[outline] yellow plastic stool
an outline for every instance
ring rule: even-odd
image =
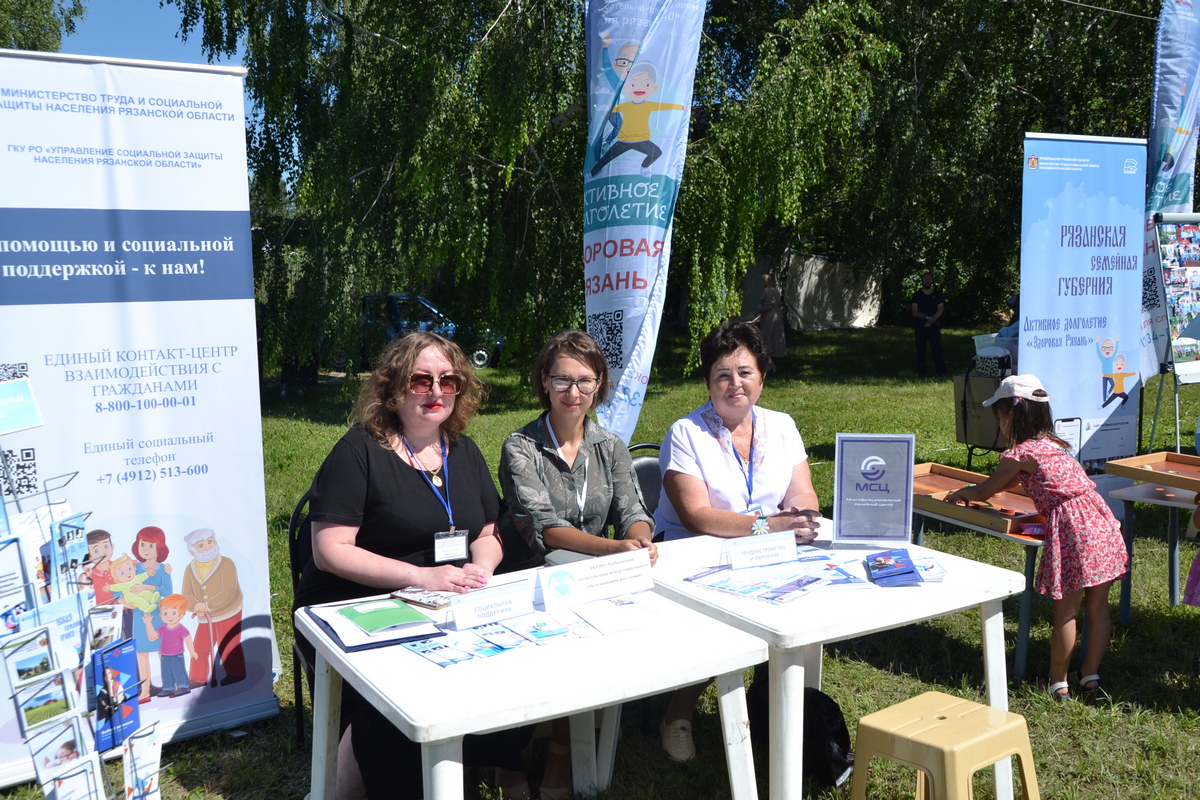
[[[927,800],[969,800],[972,795],[971,779],[976,771],[1013,755],[1018,756],[1024,800],[1040,800],[1026,723],[1022,716],[935,691],[926,693],[861,718],[857,730],[852,800],[865,800],[869,765],[872,757],[882,757],[917,769],[917,797]]]

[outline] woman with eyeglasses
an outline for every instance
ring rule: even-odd
[[[587,413],[608,396],[612,387],[606,358],[594,340],[582,331],[566,330],[550,339],[537,357],[533,373],[534,388],[545,413],[505,439],[498,473],[507,506],[499,522],[504,541],[529,547],[538,562],[549,549],[564,549],[593,556],[647,548],[652,564],[657,558],[657,547],[652,543],[653,521],[647,513],[628,450],[620,438],[591,421]],[[553,724],[547,764],[540,790],[541,800],[558,800],[571,794],[569,727],[565,718]],[[615,537],[606,534],[611,524]]]
[[[310,503],[313,555],[299,582],[295,606],[350,600],[410,586],[463,593],[486,586],[503,554],[496,532],[499,498],[489,470],[476,444],[462,432],[480,404],[482,389],[460,347],[435,333],[415,332],[389,344],[363,388],[350,420],[354,423],[329,454],[314,479]],[[340,745],[337,798],[420,798],[422,791],[420,748],[346,686],[342,720],[349,725]],[[521,752],[532,730],[511,731],[466,738],[464,753],[469,762],[497,767],[497,781],[509,796],[527,795]]]

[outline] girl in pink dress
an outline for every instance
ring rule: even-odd
[[[1020,483],[1048,524],[1034,589],[1053,598],[1053,623],[1048,691],[1057,699],[1069,699],[1071,686],[1086,696],[1103,696],[1098,669],[1112,633],[1108,599],[1110,583],[1125,574],[1129,560],[1118,522],[1078,462],[1070,454],[1068,444],[1054,434],[1048,394],[1034,375],[1020,375],[1006,378],[984,406],[990,406],[1010,444],[994,474],[978,486],[966,486],[946,497],[947,502],[983,501]],[[1068,683],[1068,666],[1075,646],[1076,623],[1081,601],[1086,605],[1088,620],[1087,646],[1079,673],[1071,673]]]

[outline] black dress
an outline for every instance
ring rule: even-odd
[[[448,514],[423,476],[394,452],[377,444],[360,426],[353,427],[337,443],[314,478],[310,503],[312,521],[359,527],[355,545],[371,552],[422,567],[438,566],[433,555],[433,534],[448,529]],[[369,799],[422,797],[420,749],[347,684],[343,693],[343,726],[352,725],[352,741]],[[447,450],[447,476],[440,493],[448,492],[456,529],[468,529],[468,542],[474,542],[483,527],[499,517],[499,497],[483,456],[472,440],[461,434]],[[532,726],[520,729],[464,738],[464,763],[471,766],[485,765],[514,770],[524,769],[521,752],[532,733]],[[296,607],[382,594],[385,590],[361,584],[321,570],[311,560],[302,573],[295,600]],[[311,660],[314,656],[312,645],[298,636],[298,642]],[[397,666],[413,654],[397,650]]]

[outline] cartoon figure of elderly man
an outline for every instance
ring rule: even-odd
[[[1119,334],[1115,334],[1112,338],[1102,338],[1097,336],[1095,340],[1097,355],[1101,363],[1102,387],[1102,402],[1107,405],[1114,387],[1114,380],[1110,377],[1115,371],[1114,365],[1116,352],[1116,346],[1119,341]]]
[[[185,570],[182,592],[186,600],[188,609],[198,621],[193,645],[199,656],[191,662],[189,677],[192,689],[208,683],[215,661],[210,655],[216,649],[224,669],[223,686],[239,682],[246,677],[245,657],[241,643],[243,598],[234,561],[221,555],[213,529],[203,528],[192,531],[184,539],[193,559]]]
[[[629,101],[616,104],[612,110],[622,115],[621,129],[616,143],[596,162],[590,173],[593,178],[611,161],[626,152],[633,150],[642,153],[644,157],[641,166],[642,176],[649,177],[649,168],[662,154],[661,149],[653,142],[650,121],[651,114],[656,111],[683,110],[682,104],[652,102],[649,98],[659,91],[660,87],[657,82],[657,71],[651,63],[643,61],[632,66],[622,88],[622,93]]]

